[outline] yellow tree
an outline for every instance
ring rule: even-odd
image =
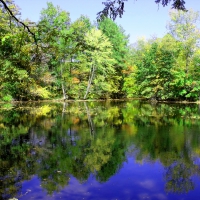
[[[115,89],[113,86],[109,85],[108,80],[109,74],[115,72],[112,66],[115,62],[115,61],[112,57],[112,46],[107,37],[103,35],[101,31],[94,28],[91,29],[91,30],[87,32],[84,39],[87,47],[80,56],[79,59],[88,66],[88,80],[87,87],[85,92],[84,99],[88,99],[87,98],[94,80],[94,85],[102,85],[100,89],[106,92],[110,92]]]

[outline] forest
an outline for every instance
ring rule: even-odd
[[[181,101],[185,100],[190,101],[196,101],[200,99],[200,30],[198,23],[200,19],[199,12],[191,10],[185,11],[177,10],[169,12],[170,20],[166,27],[167,33],[163,38],[152,37],[147,40],[141,38],[133,44],[130,44],[129,38],[124,29],[109,18],[103,18],[102,20],[92,23],[89,18],[85,16],[81,16],[76,20],[72,22],[70,18],[70,13],[55,5],[49,2],[46,8],[41,10],[40,19],[37,23],[26,20],[22,20],[31,30],[27,31],[24,26],[16,21],[1,7],[0,12],[0,101],[56,100],[55,99],[61,100],[112,99],[139,98],[155,100]],[[11,3],[9,7],[15,15],[19,15],[19,9],[15,4]]]

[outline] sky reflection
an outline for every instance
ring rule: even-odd
[[[123,164],[123,166],[118,173],[111,177],[106,183],[101,183],[97,182],[92,174],[88,180],[83,183],[81,183],[75,178],[71,176],[70,178],[69,185],[67,186],[59,192],[55,192],[51,195],[47,195],[46,191],[41,188],[40,181],[37,176],[33,176],[31,180],[24,182],[22,186],[22,191],[23,196],[19,197],[20,200],[33,199],[39,200],[42,199],[47,200],[66,199],[75,200],[79,199],[96,200],[124,200],[122,199],[131,200],[145,200],[143,199],[152,200],[168,200],[175,199],[179,200],[194,199],[200,199],[200,194],[194,191],[190,191],[189,193],[185,194],[180,194],[166,193],[165,188],[165,184],[163,180],[163,175],[165,171],[161,163],[158,162],[152,163],[143,162],[142,164],[136,163],[133,157],[129,157],[128,161]],[[193,177],[193,180],[199,189],[199,179]]]

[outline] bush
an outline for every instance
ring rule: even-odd
[[[8,95],[3,96],[2,100],[6,102],[9,102],[13,100],[12,96],[8,94]]]

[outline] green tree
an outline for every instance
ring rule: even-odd
[[[138,86],[136,76],[138,72],[138,67],[141,63],[141,62],[144,58],[151,45],[150,43],[145,41],[144,38],[140,38],[139,40],[130,46],[129,45],[127,60],[127,66],[128,66],[126,70],[124,70],[125,77],[124,80],[123,88],[122,89],[127,97],[129,98],[134,97],[138,97]]]
[[[98,25],[99,29],[108,37],[113,47],[112,51],[113,53],[113,57],[116,61],[114,68],[116,72],[112,78],[111,81],[113,81],[117,88],[117,92],[113,92],[112,97],[114,98],[118,98],[123,97],[124,93],[123,95],[122,89],[124,82],[124,76],[123,72],[127,67],[127,62],[126,64],[128,49],[128,37],[123,29],[110,19],[108,18],[104,18]]]
[[[199,19],[199,12],[195,12],[191,10],[187,11],[189,12],[178,11],[170,12],[170,16],[171,20],[168,25],[168,29],[170,33],[175,39],[181,43],[181,50],[178,57],[177,62],[177,68],[179,72],[179,74],[182,74],[182,77],[179,76],[178,80],[182,80],[182,88],[179,88],[180,92],[180,96],[181,96],[188,99],[197,99],[198,97],[199,90],[199,86],[196,81],[192,65],[193,56],[195,52],[199,49],[198,45],[198,41],[200,38],[200,31],[198,28],[197,23]]]
[[[95,92],[99,92],[98,96],[102,96],[101,92],[102,93],[111,93],[115,88],[109,83],[110,79],[110,74],[115,72],[113,68],[113,65],[115,61],[112,57],[112,46],[107,37],[103,35],[101,31],[94,28],[86,34],[84,40],[87,47],[79,57],[80,61],[87,66],[88,66],[88,80],[87,87],[85,92],[84,99],[87,99],[87,97],[91,89],[91,86],[93,86],[93,92],[89,95],[91,96],[95,95]],[[98,87],[98,91],[97,88],[95,91],[95,87]]]
[[[33,97],[32,91],[33,85],[35,85],[34,75],[37,64],[38,63],[32,60],[36,51],[36,46],[33,42],[33,38],[24,30],[23,26],[17,26],[14,20],[6,21],[11,17],[2,10],[0,10],[1,19],[0,24],[0,62],[1,66],[0,73],[1,88],[0,97],[4,100],[8,100],[13,98],[19,100],[25,100],[29,99]],[[18,8],[14,4],[10,4],[10,8],[12,9],[13,13],[19,13]],[[28,21],[24,21],[24,23],[28,23]]]
[[[83,97],[85,92],[85,81],[87,81],[85,74],[86,73],[87,75],[87,65],[81,63],[78,58],[81,53],[86,49],[87,49],[87,46],[84,39],[88,31],[93,27],[88,17],[82,16],[79,18],[70,25],[71,33],[68,49],[67,50],[68,54],[68,58],[64,64],[65,70],[64,75],[67,94],[70,98],[74,99],[79,99]]]
[[[60,9],[59,7],[55,7],[52,3],[47,3],[47,8],[42,10],[41,13],[41,17],[37,27],[39,27],[38,32],[44,51],[47,60],[46,63],[49,70],[55,77],[55,80],[58,87],[62,92],[63,94],[63,98],[66,99],[68,98],[66,93],[65,82],[65,75],[64,77],[65,71],[65,67],[64,63],[67,61],[68,57],[68,51],[71,40],[72,31],[70,28],[70,20],[69,13]]]

